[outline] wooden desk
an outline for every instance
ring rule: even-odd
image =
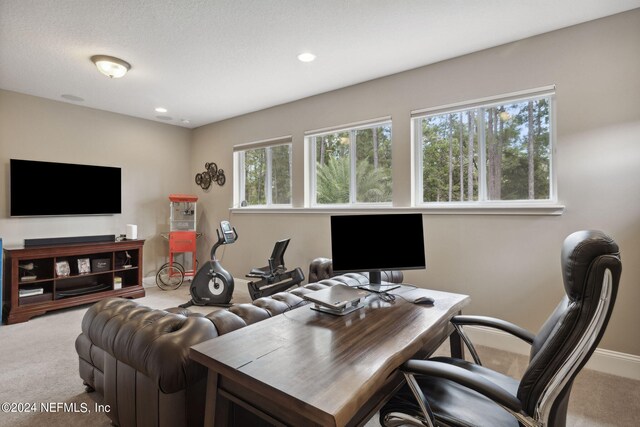
[[[401,383],[402,377],[396,368],[413,356],[427,357],[453,332],[448,320],[470,302],[469,296],[405,287],[390,292],[399,295],[393,305],[371,296],[368,306],[344,316],[335,316],[315,311],[307,305],[191,347],[190,357],[209,369],[206,400],[205,426],[232,426],[238,405],[274,425],[311,426],[339,426],[362,425],[374,414]],[[416,305],[409,302],[421,295],[433,296],[435,306]]]

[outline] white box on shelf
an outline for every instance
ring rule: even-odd
[[[137,238],[137,225],[133,224],[127,224],[126,227],[126,239],[129,240],[136,240]]]

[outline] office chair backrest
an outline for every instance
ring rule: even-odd
[[[580,231],[572,234],[565,239],[561,255],[564,286],[566,294],[553,313],[544,324],[535,338],[531,348],[530,363],[520,382],[518,397],[521,401],[526,412],[549,426],[565,426],[566,411],[573,380],[596,348],[605,330],[615,302],[621,271],[621,263],[618,246],[610,237],[599,231]]]

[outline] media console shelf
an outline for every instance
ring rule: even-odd
[[[110,242],[13,248],[5,248],[4,297],[6,323],[10,324],[28,321],[31,317],[55,310],[94,302],[106,297],[117,296],[128,298],[144,297],[145,293],[142,283],[143,240],[127,240],[118,242]]]

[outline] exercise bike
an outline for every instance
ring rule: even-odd
[[[287,271],[284,260],[284,254],[288,246],[290,239],[285,239],[276,242],[270,258],[268,260],[268,265],[260,268],[253,268],[246,277],[257,279],[248,283],[248,288],[250,295],[253,300],[287,290],[292,287],[300,284],[305,278],[301,268],[296,268],[293,270]]]
[[[228,271],[223,268],[215,255],[217,249],[223,245],[233,244],[237,240],[238,236],[235,227],[232,227],[228,221],[220,221],[220,231],[216,230],[218,239],[211,249],[210,258],[198,271],[195,275],[191,283],[190,288],[191,300],[179,306],[185,308],[192,305],[207,306],[216,306],[229,307],[234,289],[234,278]]]

